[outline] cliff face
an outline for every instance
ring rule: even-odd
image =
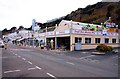
[[[100,24],[102,21],[102,23],[106,21],[110,16],[112,20],[112,22],[114,22],[120,26],[120,2],[114,2],[112,3],[108,2],[110,3],[106,2],[98,2],[98,3],[93,5],[89,5],[85,8],[78,8],[77,10],[73,11],[69,14],[65,16],[65,17],[49,23],[45,23],[44,26],[54,26],[54,25],[59,23],[60,21],[64,19],[65,20],[71,20],[81,22],[91,23]]]

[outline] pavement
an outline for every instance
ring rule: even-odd
[[[2,50],[2,76],[5,77],[41,77],[47,77],[56,79],[60,77],[118,77],[118,54],[109,54],[101,56],[102,55],[93,55],[91,54],[92,50],[90,51],[76,51],[72,52],[68,51],[64,52],[57,52],[53,50],[52,51],[42,50],[38,48],[30,47],[20,46],[9,44],[7,50],[3,49]]]

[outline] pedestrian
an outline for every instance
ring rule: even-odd
[[[6,51],[7,48],[7,44],[6,43],[4,47]]]
[[[47,51],[48,49],[49,51],[49,47],[50,48],[48,44],[46,46]]]

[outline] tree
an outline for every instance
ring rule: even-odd
[[[7,33],[8,31],[6,27],[3,31],[2,29],[2,35],[8,34]]]
[[[16,27],[13,27],[9,30],[13,33],[14,32],[16,32],[17,28]]]
[[[23,30],[25,28],[23,26],[19,26],[18,30]]]

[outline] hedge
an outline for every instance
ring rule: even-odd
[[[104,44],[101,44],[97,46],[96,49],[97,50],[101,52],[109,52],[113,50],[112,46],[108,46]]]

